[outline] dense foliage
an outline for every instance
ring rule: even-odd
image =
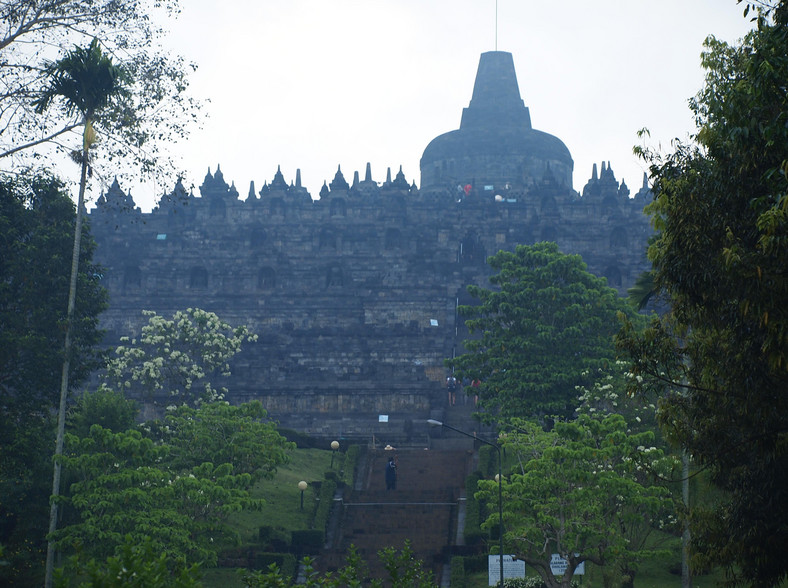
[[[291,578],[285,577],[275,565],[271,566],[267,572],[246,572],[243,577],[244,585],[248,588],[292,588],[296,585],[315,588],[336,588],[368,586],[372,588],[381,588],[385,585],[394,588],[435,588],[433,574],[425,569],[423,563],[415,558],[411,545],[407,541],[401,549],[387,548],[379,552],[378,556],[383,563],[387,576],[386,580],[376,579],[368,579],[368,566],[362,561],[355,547],[351,545],[344,566],[335,572],[321,574],[314,570],[313,563],[309,558],[305,558],[304,583],[295,584]]]
[[[87,47],[95,39],[117,62],[122,62],[133,83],[122,101],[114,102],[97,124],[104,145],[92,163],[99,170],[101,159],[113,162],[113,172],[117,174],[117,162],[121,159],[128,164],[136,164],[143,172],[157,174],[170,171],[173,166],[161,148],[174,139],[184,136],[188,124],[196,119],[196,104],[188,96],[188,74],[194,67],[162,50],[158,42],[164,32],[157,24],[163,17],[177,15],[178,0],[9,0],[0,4],[0,19],[4,24],[0,36],[0,125],[0,157],[20,168],[39,164],[42,157],[78,148],[79,133],[84,122],[76,112],[58,111],[36,112],[35,101],[51,81],[45,63],[75,48]]]
[[[788,310],[788,134],[788,3],[780,0],[764,10],[765,3],[758,3],[757,29],[733,46],[709,36],[702,62],[707,71],[705,86],[690,104],[698,124],[693,144],[675,143],[673,152],[666,155],[643,151],[650,164],[655,199],[650,209],[658,236],[649,249],[655,289],[672,310],[651,325],[643,337],[625,329],[620,342],[633,356],[636,390],[655,389],[666,395],[660,409],[660,421],[671,437],[678,442],[726,493],[719,504],[692,506],[693,545],[698,562],[727,566],[733,580],[756,586],[773,586],[788,578],[788,499]]]
[[[0,583],[29,585],[39,583],[51,481],[54,432],[53,412],[57,406],[63,351],[63,328],[67,311],[70,260],[75,226],[75,207],[61,183],[45,174],[23,182],[5,177],[0,180],[0,351],[0,542],[4,547],[6,565],[0,566]],[[84,227],[73,332],[70,379],[72,386],[79,385],[100,362],[94,346],[101,340],[97,317],[106,305],[107,295],[101,284],[101,270],[91,262],[95,245]]]
[[[657,553],[646,540],[652,530],[668,523],[674,508],[670,493],[657,479],[655,472],[669,472],[674,464],[654,443],[654,432],[631,433],[624,418],[616,413],[594,416],[582,415],[572,422],[557,422],[551,431],[545,431],[533,421],[511,420],[500,440],[508,456],[514,456],[516,465],[503,482],[504,535],[505,549],[537,570],[547,586],[554,588],[568,586],[577,566],[586,561],[602,566],[621,566],[633,576],[639,562]],[[479,481],[481,491],[476,495],[491,504],[497,504],[498,485],[493,481]],[[567,572],[561,577],[554,577],[550,567],[551,556],[557,553],[568,562]],[[487,518],[486,526],[498,526],[498,513]]]
[[[56,532],[59,548],[75,556],[67,566],[73,575],[90,561],[111,563],[110,558],[126,557],[127,544],[150,544],[156,552],[166,553],[169,569],[176,575],[187,565],[215,563],[219,546],[233,540],[233,531],[227,524],[228,514],[244,509],[258,509],[265,501],[249,497],[251,487],[260,478],[272,475],[278,465],[286,462],[292,445],[279,435],[259,402],[235,406],[219,401],[195,409],[184,406],[174,410],[161,422],[147,423],[141,427],[115,433],[94,423],[87,437],[67,436],[66,452],[62,458],[65,471],[73,481],[65,502],[71,509],[70,523]]]
[[[0,180],[0,328],[0,399],[4,414],[51,408],[57,404],[63,348],[63,325],[66,315],[70,273],[70,259],[74,235],[75,207],[61,183],[51,177],[42,175],[22,184],[8,178]],[[95,246],[85,226],[78,279],[79,296],[76,300],[71,365],[71,379],[77,385],[99,364],[95,346],[101,339],[97,317],[107,304],[107,294],[100,284],[101,270],[91,262]]]
[[[555,243],[539,243],[531,246],[519,245],[515,252],[499,251],[487,261],[497,273],[490,278],[493,290],[469,285],[468,291],[481,302],[478,306],[461,306],[460,310],[471,333],[479,336],[463,342],[467,352],[448,362],[462,378],[482,380],[478,390],[480,407],[501,416],[572,415],[576,402],[575,386],[590,384],[589,372],[613,363],[616,353],[613,338],[619,327],[617,312],[633,313],[629,307],[604,280],[588,272],[580,256],[562,254]]]

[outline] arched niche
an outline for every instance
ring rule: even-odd
[[[276,271],[271,267],[266,266],[259,269],[257,277],[257,288],[263,290],[269,290],[276,287]]]
[[[196,266],[191,268],[189,276],[189,287],[193,289],[198,289],[207,288],[208,284],[208,272],[204,267]]]

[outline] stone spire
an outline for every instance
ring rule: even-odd
[[[481,54],[472,96],[469,106],[463,110],[460,129],[503,127],[514,129],[531,129],[530,114],[521,97],[514,67],[512,53],[494,51]]]
[[[406,190],[410,187],[406,179],[401,166],[400,166],[399,170],[393,182],[392,181],[392,186]]]
[[[344,177],[341,171],[341,166],[338,166],[338,168],[334,178],[329,185],[331,191],[339,190],[348,191],[350,187]]]

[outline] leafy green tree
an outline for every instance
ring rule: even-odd
[[[271,473],[288,458],[287,453],[293,446],[277,433],[259,404],[232,406],[220,401],[193,409],[181,407],[162,424],[115,433],[98,425],[92,425],[88,438],[67,435],[67,453],[61,458],[67,471],[75,481],[71,486],[67,501],[77,515],[77,521],[57,531],[55,535],[60,548],[78,553],[83,558],[105,561],[109,557],[118,557],[128,535],[136,542],[150,541],[156,551],[166,552],[175,566],[180,557],[189,564],[204,562],[215,563],[219,546],[234,538],[234,532],[226,523],[229,514],[244,509],[258,509],[265,501],[250,497],[249,490],[256,480]],[[238,442],[239,448],[225,446]]]
[[[95,559],[84,560],[80,557],[75,558],[72,569],[75,573],[71,576],[60,573],[54,584],[60,588],[77,585],[81,588],[114,588],[118,586],[133,588],[196,588],[200,586],[201,575],[197,564],[187,567],[182,559],[173,563],[165,552],[157,551],[152,541],[147,538],[138,544],[131,535],[126,535],[117,556],[110,557],[104,562],[100,562]]]
[[[633,578],[639,562],[657,553],[643,541],[632,542],[634,528],[644,524],[655,528],[672,514],[672,502],[668,490],[651,478],[651,472],[673,465],[671,460],[665,460],[661,450],[651,445],[654,438],[653,432],[629,433],[622,415],[609,414],[597,418],[582,414],[573,422],[557,422],[553,430],[548,432],[532,421],[512,420],[508,431],[501,438],[507,454],[515,456],[516,466],[503,483],[505,543],[517,557],[536,569],[549,588],[568,587],[578,565],[587,561],[604,567],[627,562],[629,575]],[[494,481],[480,481],[477,497],[497,505],[498,487]],[[557,579],[550,569],[551,557],[555,552],[568,561],[567,572]],[[486,520],[487,527],[498,526],[498,517],[497,513]]]
[[[149,318],[138,339],[125,337],[121,341],[128,344],[116,347],[115,356],[108,364],[105,376],[106,383],[113,388],[140,394],[147,398],[169,397],[168,402],[175,403],[185,402],[197,404],[222,398],[226,388],[216,389],[212,381],[218,376],[228,376],[230,372],[229,360],[239,352],[243,343],[257,341],[257,336],[250,333],[246,326],[233,327],[222,320],[214,313],[195,308],[183,311],[178,311],[169,320],[149,310],[142,313]]]
[[[575,386],[590,384],[589,372],[613,363],[616,353],[613,338],[619,327],[617,312],[634,313],[605,280],[589,273],[580,256],[562,254],[555,243],[539,243],[531,246],[519,245],[514,252],[500,251],[487,260],[497,273],[490,278],[494,290],[471,285],[467,290],[481,302],[478,306],[461,306],[460,310],[471,333],[479,336],[463,342],[467,352],[447,362],[461,376],[481,380],[478,405],[501,416],[572,415],[576,401]]]
[[[271,478],[279,465],[287,462],[289,450],[294,447],[278,433],[275,423],[266,420],[267,413],[259,400],[235,406],[223,401],[218,401],[195,408],[183,405],[176,407],[172,406],[161,423],[148,424],[155,430],[159,440],[170,447],[169,466],[177,470],[194,467],[207,459],[215,463],[230,463],[236,472],[250,473],[254,482],[262,478]]]
[[[69,431],[78,437],[89,437],[91,425],[97,424],[113,432],[125,431],[133,426],[139,411],[137,403],[125,397],[122,392],[109,389],[101,385],[96,391],[84,391],[77,398],[67,417],[66,427]]]
[[[42,551],[50,491],[46,481],[52,474],[52,441],[56,424],[50,415],[56,410],[63,363],[63,328],[66,318],[69,283],[69,255],[72,249],[75,226],[75,207],[61,183],[48,175],[40,174],[26,180],[6,177],[0,179],[0,335],[0,507],[0,543],[4,544],[9,565],[0,566],[0,584],[40,585],[40,572],[43,568]],[[107,295],[100,282],[100,270],[91,262],[95,246],[86,227],[82,227],[83,243],[78,277],[79,295],[75,300],[70,375],[71,385],[78,385],[100,364],[96,346],[103,336],[98,328],[98,315],[106,307]]]
[[[5,177],[0,180],[0,317],[0,402],[3,416],[29,415],[33,411],[50,410],[57,405],[63,355],[63,329],[66,319],[70,265],[75,223],[75,208],[62,183],[43,173],[26,181]],[[79,295],[76,299],[72,327],[71,382],[77,385],[100,365],[100,356],[95,349],[103,336],[98,327],[98,316],[107,305],[107,294],[100,282],[101,270],[91,261],[96,245],[83,225],[79,272],[77,276]]]
[[[696,560],[703,565],[722,565],[731,572],[731,580],[758,586],[776,586],[788,576],[788,501],[783,499],[788,483],[788,319],[785,302],[788,297],[788,98],[784,86],[788,75],[788,4],[782,0],[768,6],[757,15],[757,29],[733,46],[709,36],[702,61],[707,73],[704,87],[690,103],[698,127],[690,143],[675,143],[673,152],[665,155],[646,150],[641,151],[650,164],[655,200],[649,207],[658,236],[649,249],[655,291],[670,305],[670,310],[641,335],[636,328],[622,331],[621,346],[631,354],[637,379],[632,382],[636,390],[656,389],[664,394],[659,417],[664,428],[725,493],[719,504],[694,505],[691,514],[692,540]]]
[[[84,124],[82,120],[58,111],[49,111],[43,116],[35,110],[34,101],[49,82],[46,69],[38,65],[60,52],[64,53],[75,47],[84,47],[97,38],[108,54],[122,60],[133,82],[126,100],[115,104],[98,123],[98,131],[106,140],[91,162],[93,168],[99,169],[103,160],[111,165],[114,174],[137,168],[146,175],[172,173],[173,165],[163,146],[185,135],[188,125],[194,122],[198,106],[188,95],[188,75],[195,67],[161,48],[159,41],[166,32],[157,24],[179,13],[179,0],[8,0],[0,3],[0,19],[5,25],[0,33],[0,126],[0,159],[20,169],[40,165],[42,158],[58,161],[50,157],[64,150]]]

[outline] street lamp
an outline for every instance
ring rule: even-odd
[[[496,480],[498,484],[499,520],[499,554],[500,574],[499,581],[502,588],[504,584],[504,569],[503,558],[504,554],[503,547],[503,525],[502,502],[502,458],[501,449],[499,445],[478,437],[474,434],[466,432],[439,421],[432,419],[428,419],[427,423],[432,426],[438,426],[446,428],[495,448],[498,454],[499,470]]]
[[[334,458],[337,450],[339,449],[340,445],[338,441],[335,440],[331,442],[330,446],[332,450],[331,469],[333,469]]]
[[[299,481],[297,486],[301,493],[300,504],[300,509],[303,510],[304,496],[304,492],[308,486],[307,482],[302,480],[303,481]]]

